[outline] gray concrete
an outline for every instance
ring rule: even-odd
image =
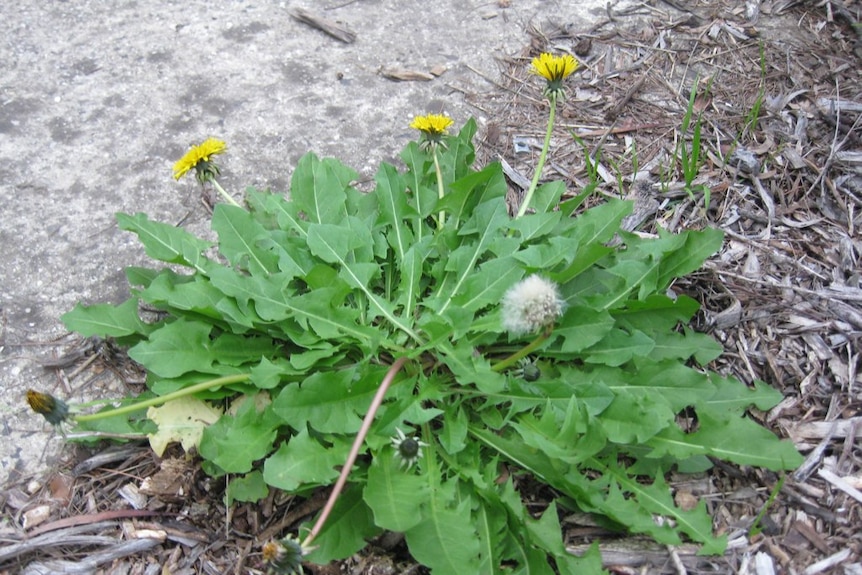
[[[28,386],[64,394],[57,376],[40,368],[36,360],[58,351],[56,346],[21,344],[46,343],[66,333],[58,318],[78,302],[120,302],[128,293],[122,269],[148,262],[135,238],[117,229],[113,213],[144,211],[157,220],[184,223],[198,234],[207,229],[207,216],[193,178],[173,182],[170,168],[191,144],[212,136],[226,140],[230,150],[221,160],[224,187],[238,197],[247,185],[285,190],[297,159],[307,151],[339,158],[369,179],[381,160],[394,160],[404,143],[417,135],[407,127],[414,114],[444,110],[460,125],[473,114],[481,126],[488,120],[464,102],[462,92],[485,93],[496,89],[468,67],[496,79],[500,70],[495,57],[518,55],[527,43],[526,27],[531,20],[541,25],[551,18],[583,30],[602,15],[603,0],[560,1],[370,0],[318,2],[219,2],[158,0],[142,2],[25,0],[3,3],[0,13],[0,245],[3,257],[0,273],[0,366],[1,412],[0,484],[53,462],[60,441],[52,442],[47,457],[41,458],[50,430],[23,402]],[[343,44],[291,18],[290,10],[300,6],[348,25],[358,35],[355,44]],[[431,82],[394,82],[379,76],[379,68],[397,66],[426,72],[436,65],[446,66],[446,73]],[[82,382],[72,382],[75,402],[113,392],[100,382],[78,389]]]

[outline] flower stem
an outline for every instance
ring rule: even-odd
[[[390,367],[383,379],[364,418],[362,425],[355,438],[347,459],[323,509],[312,529],[301,545],[305,547],[309,547],[323,527],[335,504],[345,484],[378,410],[382,403],[385,395],[392,383],[397,373],[407,361],[408,357],[400,357]]]
[[[556,113],[557,98],[555,92],[549,93],[550,110],[546,133],[543,146],[535,172],[529,188],[517,212],[516,219],[524,215],[528,208],[538,184],[547,156]]]
[[[441,201],[444,196],[444,190],[442,174],[437,154],[437,147],[436,145],[432,147],[432,156],[435,168],[438,187],[438,197]],[[443,227],[445,220],[445,211],[439,211],[438,224],[438,229]]]
[[[84,415],[78,415],[74,417],[75,421],[80,422],[93,421],[126,414],[149,407],[161,405],[170,401],[210,389],[219,388],[223,386],[246,381],[251,377],[247,374],[237,374],[209,380],[184,388],[168,394],[127,405],[112,410]]]
[[[499,372],[509,367],[522,358],[525,357],[537,349],[550,335],[552,331],[551,326],[542,332],[537,338],[519,350],[508,357],[498,362],[490,367],[494,371]]]
[[[239,203],[234,200],[220,185],[215,178],[209,178],[209,180],[213,186],[229,204],[239,207],[241,207]]]

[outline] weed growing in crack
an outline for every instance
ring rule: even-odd
[[[688,296],[669,297],[668,288],[676,279],[698,269],[722,244],[722,233],[712,228],[646,237],[620,230],[633,203],[611,198],[587,210],[578,210],[589,191],[561,202],[563,183],[532,184],[516,219],[508,216],[505,201],[507,186],[499,163],[474,168],[475,121],[470,120],[440,145],[427,145],[429,129],[442,139],[449,123],[415,125],[424,136],[401,151],[402,168],[381,163],[371,194],[353,188],[357,174],[337,160],[304,155],[292,174],[289,195],[249,190],[242,206],[229,202],[215,206],[211,225],[218,238],[214,246],[179,227],[153,221],[143,214],[117,216],[121,228],[137,235],[152,259],[171,265],[127,270],[133,296],[121,305],[78,306],[63,317],[68,328],[87,336],[111,337],[148,371],[148,398],[83,416],[72,409],[62,416],[80,432],[139,431],[144,408],[159,409],[154,441],[182,440],[170,434],[178,400],[229,405],[192,443],[210,476],[232,475],[230,500],[255,501],[275,488],[302,495],[332,485],[330,499],[302,541],[290,535],[263,548],[273,572],[299,572],[303,561],[322,563],[352,555],[383,530],[402,532],[413,558],[440,574],[515,571],[599,574],[602,562],[596,546],[580,558],[568,553],[561,535],[559,507],[602,515],[608,525],[676,546],[686,539],[700,543],[704,554],[723,552],[727,537],[714,534],[704,501],[693,509],[677,508],[664,478],[667,470],[708,469],[712,458],[776,470],[792,469],[802,461],[795,448],[744,415],[750,406],[768,410],[782,395],[759,381],[750,386],[707,369],[722,349],[715,341],[686,327],[700,306]],[[561,81],[574,70],[568,60],[549,57],[533,62],[551,102],[550,127]],[[525,506],[518,489],[527,475],[559,495],[539,516]],[[700,163],[694,139],[685,164],[689,186]],[[163,318],[147,324],[138,313],[140,303],[163,311]],[[56,420],[60,414],[43,398],[33,407]],[[679,426],[681,412],[697,415],[695,428]],[[692,98],[683,131],[692,121]]]

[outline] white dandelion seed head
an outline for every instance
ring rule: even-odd
[[[510,288],[505,294],[502,301],[502,320],[503,328],[515,335],[520,335],[535,332],[551,324],[563,313],[564,303],[560,297],[557,285],[553,282],[539,275],[533,274],[522,280]]]

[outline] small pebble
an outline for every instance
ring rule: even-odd
[[[31,480],[27,485],[26,489],[27,489],[28,494],[33,495],[39,491],[42,487],[42,483],[36,480]]]

